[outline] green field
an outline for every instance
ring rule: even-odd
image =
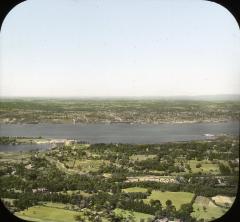
[[[194,194],[189,192],[169,192],[167,191],[165,192],[153,190],[150,196],[146,199],[144,200],[147,204],[151,199],[156,200],[160,200],[164,208],[166,206],[165,204],[167,200],[171,200],[173,204],[176,208],[178,210],[182,204],[189,203],[190,203],[192,199],[194,196]]]
[[[142,219],[146,220],[150,218],[152,219],[153,217],[153,215],[141,213],[132,211],[124,210],[117,208],[113,211],[117,214],[115,215],[123,215],[121,216],[128,218],[126,217],[130,217],[129,216],[134,218],[136,222],[140,222],[141,218]]]
[[[212,163],[209,161],[203,161],[191,160],[190,159],[189,164],[191,168],[193,173],[201,172],[206,173],[218,174],[220,173],[219,169],[218,164],[214,163]],[[201,167],[200,168],[196,168],[197,163],[198,164],[201,164]]]
[[[34,221],[45,222],[70,222],[75,222],[74,216],[82,213],[74,211],[62,209],[59,209],[62,208],[62,204],[59,208],[53,207],[41,206],[34,206],[27,209],[23,211],[16,213],[16,217],[17,216],[23,219],[26,219]]]
[[[42,204],[44,205],[40,205],[32,207],[31,206],[28,210],[20,211],[22,212],[17,212],[15,215],[23,219],[39,222],[76,222],[75,218],[73,217],[76,215],[83,215],[83,212],[79,212],[70,210],[63,209],[71,206],[69,205],[62,204],[60,203],[56,203],[46,202]],[[119,216],[121,215],[126,218],[129,217],[133,217],[136,222],[140,222],[140,219],[144,219],[146,220],[149,218],[153,218],[153,215],[146,214],[138,212],[133,212],[117,208],[113,211]],[[103,221],[107,221],[107,220],[103,218]]]

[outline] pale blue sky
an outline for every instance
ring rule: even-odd
[[[28,0],[14,8],[8,15],[4,21],[0,37],[1,53],[0,96],[49,96],[53,97],[86,96],[160,96],[193,95],[239,94],[240,84],[240,33],[237,23],[231,14],[224,8],[214,3],[201,0],[180,1],[176,0],[118,0]]]

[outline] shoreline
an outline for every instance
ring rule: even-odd
[[[99,124],[112,125],[117,124],[136,125],[153,125],[172,124],[186,124],[205,123],[219,123],[236,122],[240,122],[240,119],[225,119],[223,120],[187,120],[171,121],[151,122],[138,122],[118,121],[111,121],[113,122],[108,121],[104,121],[88,122],[78,122],[74,123],[70,121],[49,122],[44,122],[46,121],[40,122],[16,122],[6,122],[2,121],[1,120],[0,125],[33,125],[48,124],[65,125],[63,124],[72,125],[76,125]]]
[[[5,143],[7,144],[0,143],[0,146],[5,146],[3,145],[9,146],[28,145],[51,145],[53,146],[49,149],[54,149],[60,145],[64,145],[66,146],[78,144],[88,145],[97,144],[101,144],[99,143],[89,143],[89,142],[76,139],[69,139],[63,138],[59,139],[51,138],[42,138],[43,141],[34,141],[34,137],[29,137],[28,139],[33,141],[34,142],[16,143],[15,144],[9,143]],[[227,134],[225,134],[211,135],[209,138],[206,134],[201,135],[206,137],[202,139],[183,140],[173,141],[169,141],[154,143],[132,143],[110,142],[100,143],[105,145],[110,144],[117,145],[121,144],[128,145],[126,144],[133,145],[158,145],[172,143],[177,144],[181,143],[196,142],[203,142],[203,141],[207,142],[217,140],[221,137],[232,138],[239,138],[239,136]],[[7,138],[12,138],[19,139],[19,137],[11,136]],[[1,152],[7,152],[5,151],[0,151]]]

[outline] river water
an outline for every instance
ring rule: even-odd
[[[233,122],[209,123],[193,123],[161,124],[156,125],[154,124],[130,124],[124,123],[106,124],[102,123],[92,124],[47,124],[0,124],[0,136],[14,136],[37,137],[41,136],[45,138],[55,138],[77,139],[81,141],[85,141],[91,143],[123,143],[146,144],[180,141],[200,140],[208,138],[203,134],[209,134],[218,135],[222,134],[235,135],[239,135],[239,121]],[[11,150],[28,150],[32,148],[35,149],[44,149],[49,148],[48,146],[38,145],[28,145],[30,146],[22,145],[18,145],[16,146],[11,146]],[[0,145],[0,151],[4,151],[9,150],[9,145]]]

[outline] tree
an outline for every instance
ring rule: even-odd
[[[161,204],[160,200],[152,200],[151,198],[150,202],[150,206],[156,209],[157,210],[156,213],[157,211],[160,215],[162,211],[162,202]]]
[[[164,214],[168,217],[174,217],[176,213],[176,207],[173,205],[171,200],[167,200],[166,203],[166,209],[164,210]]]
[[[192,220],[191,213],[193,212],[193,208],[191,204],[189,203],[185,204],[182,204],[179,211],[178,210],[178,215],[180,218],[181,219],[184,221],[190,221]]]
[[[200,168],[202,166],[201,163],[197,163],[196,166],[196,168]]]
[[[147,189],[147,194],[150,196],[152,192],[152,189],[150,188]]]
[[[79,222],[84,222],[84,218],[80,215],[76,215],[75,214],[74,219]]]
[[[227,175],[231,173],[231,169],[226,165],[221,163],[219,163],[219,169],[221,173],[221,174],[226,175]]]
[[[167,200],[166,203],[166,207],[168,207],[172,206],[172,201],[171,200]]]

